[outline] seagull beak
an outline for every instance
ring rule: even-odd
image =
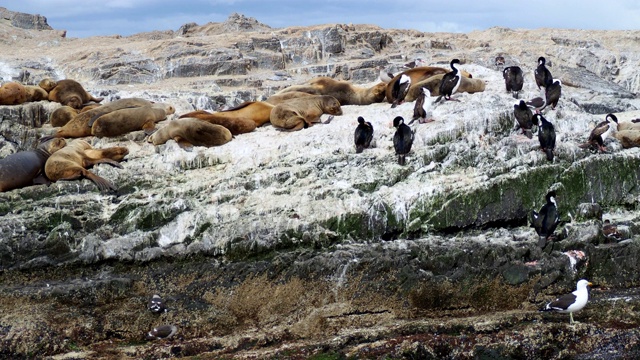
[[[587,284],[588,286],[592,286],[594,285],[590,282],[588,282]]]

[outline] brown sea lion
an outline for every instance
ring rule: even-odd
[[[113,147],[102,149],[94,149],[90,144],[83,140],[77,139],[68,143],[67,146],[57,151],[49,157],[45,165],[45,175],[53,182],[61,180],[73,180],[86,178],[94,182],[101,191],[116,190],[116,187],[109,181],[87,170],[96,164],[105,163],[116,167],[123,168],[119,163],[128,153],[127,147]]]
[[[102,106],[102,104],[98,103],[91,103],[93,104],[88,104],[82,107],[79,111],[79,113],[82,113],[96,108]]]
[[[35,102],[44,100],[48,100],[48,92],[41,87],[39,86],[29,85],[25,85],[25,89],[27,94],[27,102]]]
[[[283,93],[275,94],[266,99],[265,102],[267,102],[275,106],[281,103],[290,99],[302,97],[310,96],[314,95],[307,92],[297,91],[288,91]]]
[[[9,82],[0,86],[0,105],[15,105],[22,104],[27,102],[28,96],[25,86],[19,83],[15,82]]]
[[[408,93],[405,97],[405,101],[410,102],[415,100],[420,93],[422,88],[430,89],[431,96],[440,96],[439,86],[444,74],[438,74],[411,86]],[[456,93],[460,93],[465,92],[470,93],[483,92],[485,89],[485,82],[479,79],[469,78],[463,76]]]
[[[270,113],[274,106],[266,102],[258,101],[249,101],[239,104],[239,105],[229,109],[212,113],[218,116],[230,119],[241,118],[248,118],[253,120],[258,128],[269,121]]]
[[[57,130],[52,136],[55,137],[76,138],[80,137],[91,136],[92,123],[101,116],[110,112],[122,109],[144,106],[151,106],[152,102],[138,98],[125,98],[108,103],[85,112],[81,112],[65,125]]]
[[[252,119],[239,117],[234,118],[222,117],[215,113],[210,113],[203,110],[199,110],[180,115],[180,118],[196,118],[214,124],[223,126],[229,130],[233,136],[254,131],[256,127],[256,123]]]
[[[629,130],[640,130],[640,122],[633,122],[633,119],[632,121],[628,121],[620,122],[619,121],[617,129],[618,131]]]
[[[66,145],[66,140],[57,138],[51,139],[42,143],[34,150],[17,152],[6,157],[0,160],[0,192],[2,192],[37,184],[48,184],[51,182],[45,177],[44,170],[45,164],[50,155],[61,149]]]
[[[305,84],[291,86],[280,91],[275,95],[280,95],[288,92],[297,91],[304,92],[315,95],[328,95],[337,99],[341,105],[368,105],[374,103],[382,102],[385,97],[385,90],[387,86],[383,81],[369,88],[363,88],[355,86],[348,82],[337,80],[327,77],[317,77],[309,81]]]
[[[436,75],[442,74],[444,75],[451,70],[440,67],[423,66],[406,70],[394,76],[390,82],[386,84],[385,94],[388,103],[393,103],[394,99],[393,94],[393,90],[395,82],[399,81],[400,78],[404,73],[410,77],[411,85],[409,92],[420,82]],[[463,77],[472,78],[471,74],[463,70],[461,70]],[[413,96],[417,96],[420,92],[415,92]],[[414,101],[407,99],[408,93],[404,101]],[[432,96],[434,96],[433,91],[432,92]]]
[[[143,130],[148,134],[152,133],[155,128],[155,124],[160,121],[166,119],[168,115],[175,113],[175,108],[168,104],[152,104],[154,105],[115,110],[101,116],[96,119],[91,128],[91,134],[98,137],[113,137],[129,133],[134,131]]]
[[[328,95],[315,95],[315,96],[292,99],[275,106],[271,113],[270,120],[272,125],[281,129],[290,131],[294,131],[311,126],[315,123],[320,122],[320,118],[322,114],[338,115],[342,115],[342,110],[339,101],[333,97]]]
[[[73,118],[78,115],[79,111],[69,106],[61,106],[55,110],[51,113],[49,119],[49,123],[54,127],[61,127],[67,124]]]
[[[49,92],[57,85],[57,82],[54,80],[50,78],[44,78],[46,79],[41,80],[38,85],[46,91]]]
[[[104,99],[102,98],[95,98],[84,89],[81,84],[74,80],[69,79],[65,79],[57,82],[56,86],[51,91],[50,90],[48,100],[58,102],[64,105],[70,106],[76,109],[80,109],[83,104],[93,101],[99,103]]]
[[[230,131],[223,126],[214,124],[194,118],[181,118],[170,121],[164,126],[149,136],[148,141],[156,145],[162,144],[171,139],[175,140],[181,147],[199,146],[203,146],[207,147],[223,145],[232,139],[232,135]]]
[[[640,129],[630,129],[626,130],[619,130],[612,135],[619,141],[623,148],[628,149],[626,148],[640,147]]]

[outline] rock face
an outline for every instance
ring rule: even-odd
[[[3,7],[0,7],[0,18],[5,19],[10,21],[11,26],[23,29],[38,30],[53,30],[53,28],[48,25],[46,17],[39,15],[34,15],[18,12],[9,11],[9,10]]]
[[[42,77],[73,78],[104,103],[131,96],[174,105],[177,115],[195,110],[215,111],[250,100],[264,99],[278,90],[320,75],[350,80],[360,87],[376,84],[380,65],[394,72],[411,58],[429,59],[431,65],[446,66],[452,57],[464,59],[461,67],[486,83],[485,92],[455,95],[461,102],[445,102],[433,108],[434,123],[414,125],[415,143],[405,167],[396,164],[392,145],[394,116],[411,117],[414,104],[349,106],[331,122],[288,134],[265,125],[220,147],[183,150],[173,141],[154,148],[140,131],[116,138],[88,139],[94,147],[127,146],[130,150],[122,169],[98,165],[92,171],[119,186],[115,194],[101,194],[89,180],[61,182],[0,193],[0,354],[17,359],[67,353],[72,357],[165,357],[169,356],[310,357],[321,348],[328,356],[414,358],[555,358],[601,356],[612,350],[633,357],[640,351],[636,329],[640,321],[633,310],[638,304],[638,216],[640,149],[624,149],[614,140],[607,140],[608,154],[593,154],[578,147],[607,112],[616,112],[621,122],[636,118],[640,49],[635,31],[583,31],[578,42],[571,30],[521,31],[499,28],[465,34],[431,34],[361,25],[338,24],[275,29],[236,13],[223,23],[187,24],[175,31],[83,39],[60,38],[55,32],[7,29],[23,37],[17,51],[13,37],[2,38],[4,76],[36,84]],[[522,99],[538,95],[532,75],[538,56],[544,55],[564,87],[558,108],[544,113],[559,135],[555,162],[546,161],[535,136],[531,141],[514,130],[513,103],[492,60],[499,54],[526,72]],[[46,121],[59,104],[45,101],[0,109],[0,156],[35,147],[38,138],[53,131]],[[599,285],[586,309],[574,315],[584,323],[572,328],[565,317],[537,313],[543,302],[572,289],[582,276]],[[531,210],[541,208],[546,192],[556,189],[562,224],[543,248],[528,221]],[[374,124],[374,146],[356,155],[352,139],[358,115]],[[176,324],[178,336],[159,347],[139,343],[149,329],[162,324]],[[160,316],[145,312],[146,300],[156,292],[166,299],[170,311]],[[605,217],[617,225],[623,238],[610,239],[601,232]],[[582,347],[568,346],[580,338]],[[624,296],[624,303],[609,300]]]

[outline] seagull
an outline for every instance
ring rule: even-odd
[[[589,295],[587,286],[592,286],[592,283],[584,279],[580,279],[577,284],[577,289],[570,294],[566,294],[547,304],[541,311],[554,311],[562,313],[570,313],[570,323],[574,324],[572,313],[581,310],[587,303]]]
[[[146,334],[146,340],[153,340],[164,339],[172,337],[177,332],[177,328],[172,325],[163,325],[154,328]]]

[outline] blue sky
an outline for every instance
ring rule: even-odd
[[[202,25],[211,22],[222,22],[233,12],[244,14],[274,28],[336,23],[373,24],[386,28],[411,29],[428,32],[467,32],[497,26],[528,29],[543,28],[608,29],[640,29],[640,1],[634,0],[605,1],[599,0],[556,0],[522,1],[487,0],[483,1],[413,0],[274,0],[116,0],[107,0],[100,2],[89,0],[0,0],[0,5],[10,10],[45,16],[52,27],[59,30],[67,30],[67,37],[82,37],[119,34],[124,35],[156,30],[176,30],[185,23],[194,22]]]

